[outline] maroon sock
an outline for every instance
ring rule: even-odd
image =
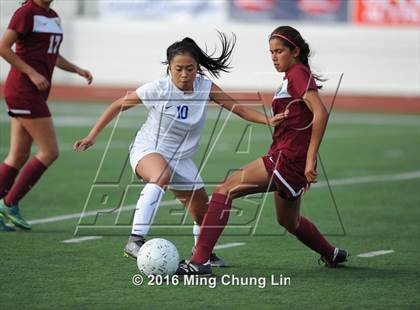
[[[48,168],[40,161],[35,156],[29,161],[28,161],[22,170],[19,177],[6,196],[5,195],[4,201],[6,205],[12,205],[16,204],[26,195],[39,179],[44,172]]]
[[[19,170],[13,167],[6,164],[7,163],[3,163],[1,164],[0,165],[0,199],[1,199],[7,194],[9,190],[12,186],[17,175],[19,171]]]
[[[201,227],[200,233],[193,256],[191,261],[195,263],[204,263],[208,261],[211,254],[216,243],[228,221],[232,201],[225,195],[217,193],[213,193],[210,202],[209,207],[204,217]]]
[[[319,231],[315,225],[307,219],[305,217],[301,216],[298,228],[294,232],[290,232],[297,237],[297,239],[316,252],[320,254],[329,260],[333,257],[334,248],[323,236]]]

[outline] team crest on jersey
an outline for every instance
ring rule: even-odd
[[[281,85],[277,90],[275,94],[273,99],[285,98],[289,98],[293,97],[288,93],[287,89],[288,87],[288,80],[286,79],[284,79]]]
[[[44,33],[49,33],[62,34],[63,30],[61,25],[61,21],[59,17],[48,17],[40,15],[34,15],[34,19],[33,32]]]

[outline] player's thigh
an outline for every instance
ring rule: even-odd
[[[208,206],[208,195],[204,187],[199,189],[191,191],[187,191],[171,189],[177,199],[181,202],[191,215],[193,217],[194,221],[201,225],[202,220],[207,210]]]
[[[162,187],[168,184],[170,180],[171,176],[171,171],[169,166],[166,160],[161,154],[157,153],[151,153],[146,155],[138,161],[135,170],[137,175],[147,182],[156,183]]]
[[[29,157],[33,140],[31,136],[27,131],[21,124],[17,118],[11,118],[11,129],[10,148],[9,153],[6,159],[6,163],[19,169]]]
[[[263,160],[259,158],[250,163],[236,171],[231,175],[222,183],[216,187],[215,192],[227,194],[232,198],[234,198],[250,194],[255,193],[270,191],[274,190],[274,185],[271,184],[271,179],[265,167]]]
[[[283,198],[275,191],[274,196],[276,214],[277,220],[279,224],[285,227],[289,230],[293,231],[296,229],[299,222],[300,214],[300,205],[301,199],[300,197],[295,200],[288,200]]]
[[[40,152],[54,157],[58,156],[58,144],[55,130],[52,118],[50,117],[44,117],[40,118],[19,118],[19,121],[26,130],[34,140]]]

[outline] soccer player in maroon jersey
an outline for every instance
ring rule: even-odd
[[[176,274],[186,275],[195,274],[207,275],[211,274],[211,267],[208,262],[209,256],[228,221],[229,213],[233,199],[250,194],[271,191],[275,191],[275,203],[278,223],[284,227],[299,240],[313,250],[321,255],[321,260],[326,266],[333,267],[347,260],[348,255],[347,251],[332,246],[322,235],[313,223],[299,214],[301,196],[306,188],[312,183],[316,182],[317,175],[316,166],[317,153],[325,130],[328,118],[328,113],[318,94],[318,87],[314,79],[321,80],[312,74],[308,62],[310,50],[308,45],[297,30],[289,26],[282,26],[277,28],[270,34],[269,41],[270,52],[275,69],[279,72],[286,72],[282,86],[275,95],[272,102],[273,115],[283,114],[284,120],[275,127],[272,144],[267,155],[257,159],[233,174],[215,188],[211,198],[208,210],[204,218],[196,249],[191,260],[181,262]],[[285,107],[294,100],[293,111]],[[312,122],[312,126],[306,125]]]
[[[89,71],[80,68],[66,60],[59,52],[60,45],[63,39],[63,30],[57,13],[49,7],[53,0],[28,0],[16,11],[10,21],[8,28],[0,40],[0,54],[11,66],[4,88],[4,95],[11,120],[11,143],[9,153],[0,167],[0,229],[13,229],[13,225],[5,225],[6,220],[23,229],[32,228],[21,216],[18,206],[19,202],[35,184],[44,172],[57,158],[59,153],[57,140],[50,112],[47,103],[53,71],[55,66],[63,70],[75,73],[85,78],[89,85],[92,81],[92,76]],[[33,141],[38,146],[38,153],[28,161]],[[16,43],[16,52],[11,49],[12,45]],[[21,167],[20,177],[15,181]]]

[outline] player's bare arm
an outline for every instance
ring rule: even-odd
[[[90,132],[84,139],[78,140],[74,143],[73,148],[77,152],[85,150],[94,144],[97,136],[119,113],[141,103],[141,101],[137,96],[136,92],[130,92],[125,96],[118,99],[109,105],[100,117]]]
[[[308,90],[304,96],[304,100],[308,107],[313,113],[313,121],[311,138],[307,154],[307,158],[305,171],[305,175],[308,181],[308,182],[312,183],[316,182],[317,174],[315,167],[317,154],[324,134],[328,119],[328,113],[317,91],[313,90]]]
[[[12,49],[12,47],[18,39],[18,33],[13,30],[7,29],[4,34],[0,41],[0,56],[18,70],[26,74],[40,91],[44,91],[48,89],[49,83],[45,77],[37,72],[37,71],[20,58]]]
[[[264,124],[268,124],[274,127],[281,123],[287,115],[287,113],[280,113],[272,117],[266,115],[253,109],[248,108],[241,104],[226,93],[218,86],[213,83],[210,94],[210,99],[221,106],[230,111],[231,111],[240,117],[244,119],[252,122]]]
[[[57,58],[56,65],[59,68],[65,71],[75,73],[85,78],[88,84],[92,84],[93,77],[90,71],[79,67],[69,61],[60,54],[59,54]]]

